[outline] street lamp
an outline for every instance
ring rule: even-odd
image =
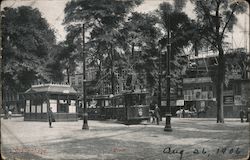
[[[83,96],[82,96],[83,112],[83,123],[82,130],[87,130],[89,129],[88,122],[88,116],[86,102],[86,76],[85,59],[86,55],[85,50],[85,27],[83,23],[82,26],[82,43],[83,41],[82,48],[82,57],[83,73],[82,90]]]
[[[166,71],[167,85],[166,89],[167,99],[167,107],[166,118],[166,122],[165,126],[164,131],[172,131],[171,124],[171,115],[172,117],[171,113],[170,98],[170,56],[171,52],[170,35],[170,17],[168,13],[168,26],[167,37],[168,35],[167,40],[167,54],[165,51],[166,59]]]

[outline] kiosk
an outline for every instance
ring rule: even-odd
[[[74,88],[69,85],[53,84],[43,84],[39,85],[34,85],[24,93],[23,94],[25,102],[25,106],[24,119],[26,121],[47,121],[47,112],[49,107],[51,107],[53,113],[56,121],[77,121],[78,119],[77,108],[77,103],[78,95]]]

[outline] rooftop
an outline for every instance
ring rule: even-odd
[[[37,85],[32,85],[30,89],[29,89],[24,93],[37,93],[35,92],[39,93],[43,92],[56,93],[71,94],[75,94],[77,93],[74,88],[69,85],[61,84],[41,84]]]

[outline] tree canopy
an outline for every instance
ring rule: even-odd
[[[2,52],[3,58],[3,72],[5,88],[9,88],[13,90],[22,91],[30,87],[30,85],[37,81],[38,79],[42,82],[43,81],[49,81],[49,78],[45,72],[45,66],[48,55],[55,41],[54,31],[50,28],[46,20],[42,16],[38,10],[31,7],[26,6],[22,6],[17,8],[4,8],[1,13],[3,15],[1,28],[2,30],[2,44],[3,48]]]

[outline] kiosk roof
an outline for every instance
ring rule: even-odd
[[[70,85],[54,84],[43,84],[39,85],[31,85],[33,86],[24,93],[37,93],[44,92],[53,93],[70,94],[77,94],[76,90],[72,87]]]

